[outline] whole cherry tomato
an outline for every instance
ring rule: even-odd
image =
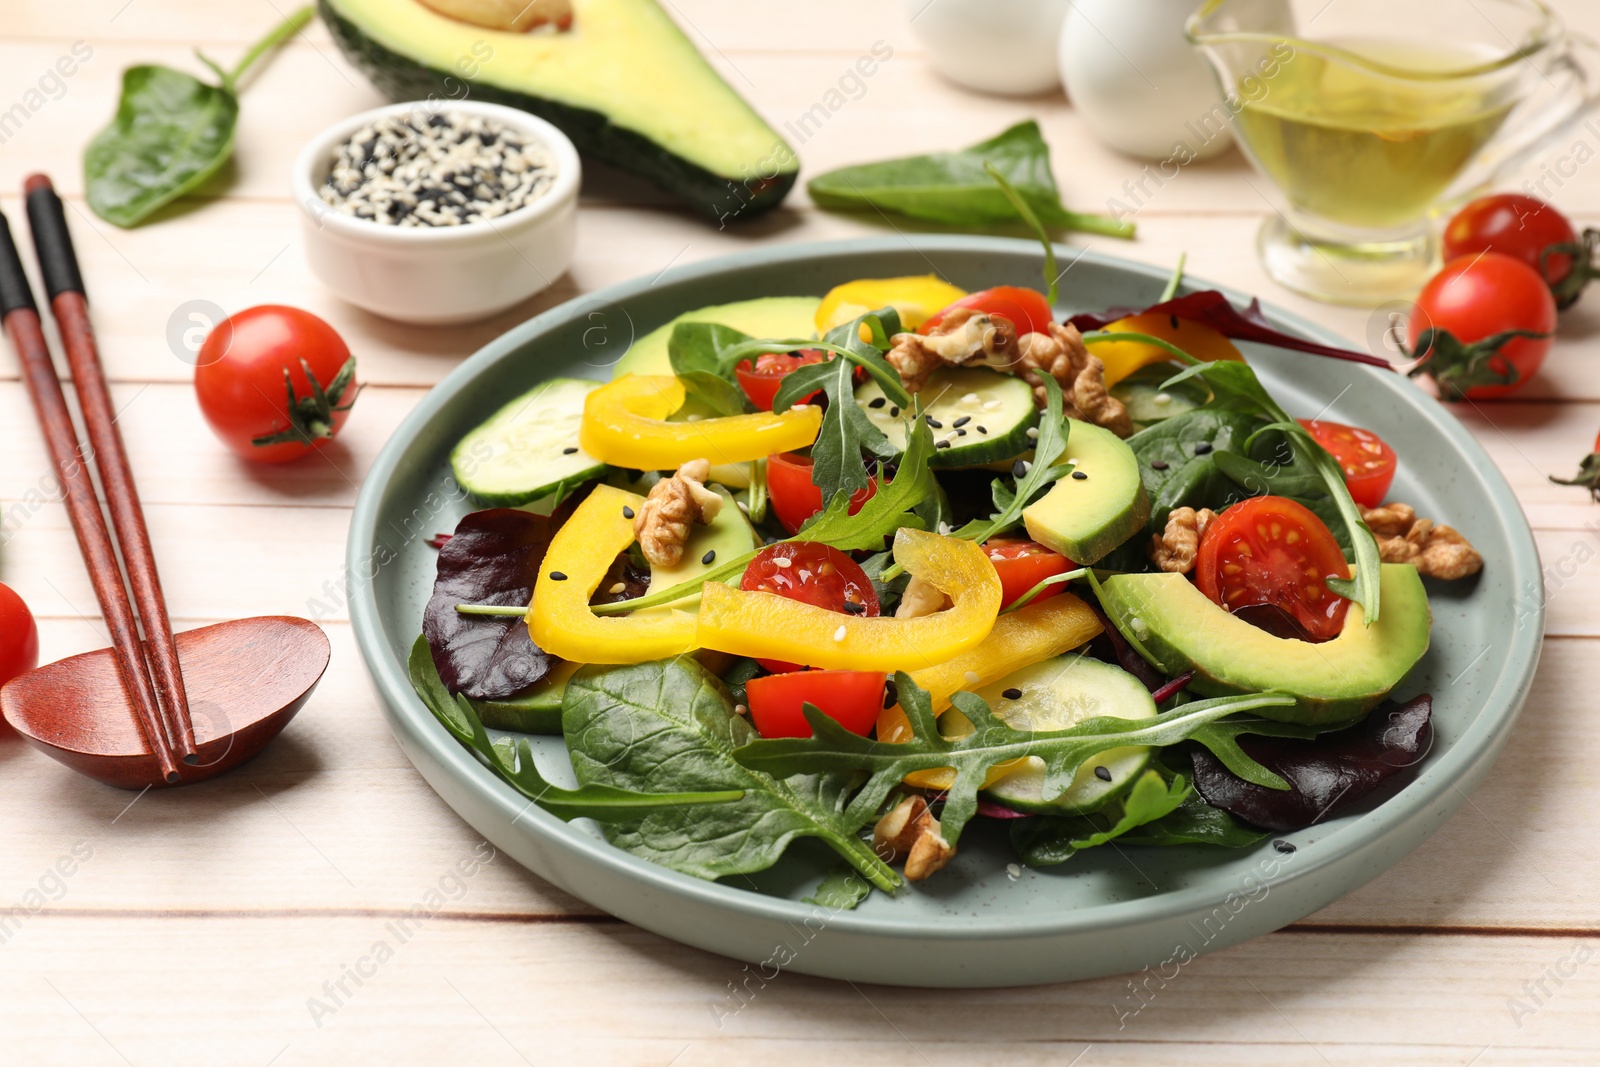
[[[235,314],[213,329],[200,349],[194,382],[201,411],[217,437],[240,457],[257,462],[281,462],[297,458],[330,441],[343,425],[361,387],[354,380],[356,361],[336,331],[319,317],[293,307],[266,304]]]
[[[1340,634],[1350,601],[1327,588],[1326,577],[1350,578],[1350,569],[1334,536],[1323,521],[1303,505],[1283,497],[1265,496],[1247,499],[1224,510],[1207,528],[1199,544],[1194,573],[1197,587],[1213,602],[1235,614],[1253,608],[1274,608],[1286,614],[1313,641],[1328,640]]]
[[[1557,317],[1556,302],[1543,278],[1523,261],[1502,254],[1491,252],[1450,261],[1422,290],[1407,326],[1409,347],[1422,361],[1408,373],[1433,377],[1444,399],[1453,400],[1503,397],[1521,387],[1536,374],[1549,351]]]
[[[0,685],[38,666],[39,643],[36,623],[26,604],[17,593],[8,586],[0,583]]]
[[[1519,259],[1544,276],[1561,308],[1570,307],[1594,272],[1591,263],[1595,238],[1586,232],[1581,239],[1573,224],[1553,206],[1537,198],[1521,194],[1508,193],[1485,196],[1468,203],[1449,222],[1443,231],[1442,254],[1445,261],[1490,251]]]

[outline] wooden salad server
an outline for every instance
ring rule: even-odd
[[[0,215],[0,316],[19,358],[101,609],[114,640],[112,648],[60,660],[18,677],[0,689],[0,711],[26,740],[73,769],[113,785],[130,788],[189,783],[212,777],[255,756],[301,708],[330,662],[327,635],[306,619],[273,616],[231,621],[175,635],[171,630],[145,522],[100,363],[79,270],[60,200],[45,177],[36,174],[25,183],[29,219],[41,271],[74,380],[91,448],[81,447],[40,326],[36,305],[6,220]],[[90,455],[100,477],[123,562],[119,562],[87,465]]]

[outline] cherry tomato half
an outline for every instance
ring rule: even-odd
[[[753,365],[749,360],[742,361],[734,370],[741,389],[759,411],[770,411],[775,397],[785,376],[800,366],[822,362],[827,356],[821,350],[806,349],[791,353],[764,353],[758,356]],[[814,393],[797,402],[805,403],[818,394]]]
[[[1002,317],[1011,321],[1019,335],[1031,332],[1046,332],[1054,318],[1051,307],[1043,295],[1035,290],[1010,286],[1000,286],[971,294],[956,301],[931,317],[918,328],[919,333],[926,334],[939,324],[945,314],[956,308],[972,308],[989,315]]]
[[[761,550],[746,568],[741,583],[742,590],[771,593],[836,612],[872,617],[879,616],[880,607],[874,588],[861,567],[844,552],[817,542],[777,542]],[[799,670],[801,665],[772,660],[759,660],[770,671],[780,673]]]
[[[1049,577],[1066,572],[1074,567],[1072,561],[1032,540],[1013,540],[993,539],[984,544],[984,551],[993,564],[1002,583],[1002,607],[1008,606],[1043,580]],[[1056,595],[1065,590],[1065,585],[1050,586],[1032,601],[1037,602]]]
[[[1502,397],[1523,386],[1537,373],[1549,350],[1558,314],[1549,286],[1537,272],[1518,259],[1492,252],[1451,261],[1422,289],[1407,327],[1409,348],[1428,358],[1410,372],[1434,377],[1445,399]],[[1514,329],[1546,335],[1538,338],[1520,337],[1507,340],[1487,362],[1487,367],[1474,367],[1460,349]],[[1425,353],[1417,350],[1423,334],[1429,330],[1448,332],[1461,346],[1434,336]],[[1514,381],[1494,380],[1515,370]]]
[[[1398,465],[1397,457],[1392,448],[1377,435],[1368,430],[1328,421],[1300,419],[1301,423],[1324,449],[1328,451],[1341,466],[1347,487],[1354,502],[1365,508],[1375,508],[1381,504],[1391,485]]]
[[[796,533],[806,520],[824,508],[821,489],[813,483],[813,464],[811,458],[794,453],[769,454],[767,461],[767,482],[772,506],[780,522],[790,534]],[[848,505],[848,513],[854,515],[877,492],[877,479],[870,477],[868,487],[853,494]]]
[[[886,676],[884,672],[848,670],[818,670],[776,674],[750,679],[745,686],[751,718],[762,737],[811,737],[813,732],[803,713],[802,704],[810,703],[850,731],[865,737],[872,730],[883,705]]]
[[[1283,497],[1266,496],[1247,499],[1226,509],[1210,524],[1200,542],[1194,574],[1197,587],[1213,602],[1235,614],[1253,608],[1275,608],[1288,615],[1309,640],[1328,640],[1339,634],[1350,602],[1327,588],[1326,577],[1350,578],[1350,569],[1333,534],[1321,519],[1303,505]]]
[[[340,430],[360,389],[354,379],[355,360],[337,332],[319,317],[294,307],[263,305],[240,312],[215,326],[200,349],[194,384],[201,411],[217,437],[240,457],[257,462],[281,462],[297,458],[323,445]],[[313,377],[326,396],[320,402],[308,376]],[[286,393],[286,379],[296,398],[291,406]]]
[[[0,685],[38,666],[39,643],[36,623],[26,604],[16,592],[4,584],[0,584]]]
[[[1572,272],[1573,262],[1571,255],[1553,254],[1546,258],[1544,252],[1556,245],[1574,245],[1580,243],[1577,231],[1568,219],[1548,203],[1530,196],[1506,193],[1482,197],[1467,204],[1446,225],[1442,240],[1442,255],[1446,262],[1462,257],[1494,252],[1520,260],[1542,275],[1550,286],[1559,285]]]

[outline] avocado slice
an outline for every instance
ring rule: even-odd
[[[1316,725],[1346,722],[1369,712],[1409,672],[1430,646],[1431,615],[1427,595],[1415,568],[1407,564],[1383,564],[1379,583],[1383,609],[1379,621],[1366,627],[1360,604],[1351,604],[1340,636],[1321,644],[1277,637],[1242,620],[1211,601],[1183,575],[1166,573],[1124,574],[1108,577],[1101,585],[1100,604],[1116,626],[1145,659],[1170,676],[1194,670],[1189,689],[1206,696],[1272,691],[1287,693],[1298,698],[1293,707],[1261,708],[1258,714],[1285,721]]]
[[[1109,430],[1074,419],[1068,419],[1070,426],[1065,450],[1058,463],[1072,463],[1072,473],[1058,480],[1046,495],[1024,510],[1023,519],[1030,537],[1082,566],[1094,564],[1143,528],[1150,515],[1150,504],[1143,487],[1138,462],[1129,446]]]
[[[318,0],[322,19],[348,59],[393,100],[448,101],[467,98],[514,106],[540,116],[564,130],[582,154],[642,176],[716,219],[747,217],[775,207],[794,184],[799,169],[796,153],[711,67],[656,0],[573,0],[573,23],[568,31],[502,32],[446,17],[414,0]]]
[[[560,661],[539,681],[524,691],[507,698],[490,701],[474,700],[470,702],[484,724],[490,728],[536,734],[561,735],[561,708],[567,682],[582,664]]]
[[[747,553],[756,547],[756,535],[748,520],[727,491],[720,486],[712,486],[725,502],[711,523],[692,527],[679,563],[668,568],[651,564],[651,581],[645,595],[650,595],[697,578],[732,559]],[[634,614],[662,613],[676,609],[696,611],[701,597],[697,592],[665,605],[642,609]]]
[[[814,317],[821,298],[794,296],[761,298],[707,307],[683,313],[664,325],[635,340],[614,368],[614,374],[672,374],[668,352],[668,343],[674,327],[681,322],[705,322],[721,324],[760,339],[797,339],[815,337]]]

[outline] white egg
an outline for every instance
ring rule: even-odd
[[[1075,0],[1062,27],[1058,51],[1061,76],[1075,109],[1098,138],[1117,150],[1140,158],[1164,160],[1176,155],[1184,163],[1218,154],[1232,143],[1228,113],[1211,70],[1198,50],[1185,38],[1184,23],[1197,7],[1195,0]]]
[[[1056,52],[1060,29],[1072,0],[904,0],[904,7],[914,33],[926,51],[928,61],[941,75],[967,88],[995,94],[1020,96],[1041,94],[1058,88],[1060,81]]]

